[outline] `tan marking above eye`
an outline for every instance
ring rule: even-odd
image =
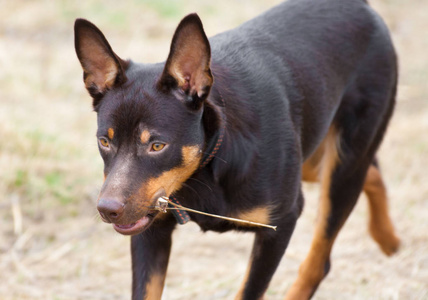
[[[115,133],[113,129],[114,128],[109,128],[108,131],[108,136],[110,140],[112,140],[114,136],[114,132]]]
[[[143,131],[140,136],[140,139],[143,144],[149,143],[147,142],[149,141],[151,134],[150,136],[150,132],[147,130],[143,130]]]

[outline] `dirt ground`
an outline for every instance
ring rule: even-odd
[[[0,299],[129,299],[131,279],[128,237],[121,236],[97,217],[95,200],[102,181],[102,163],[97,151],[95,137],[95,113],[91,112],[90,99],[83,87],[81,69],[74,52],[72,27],[75,17],[85,17],[96,23],[104,32],[118,54],[142,62],[162,61],[167,57],[171,37],[176,25],[185,14],[196,11],[200,14],[209,36],[233,27],[279,2],[275,0],[159,1],[140,0],[126,1],[48,1],[0,0]],[[369,299],[428,299],[428,58],[428,1],[370,0],[371,4],[382,14],[391,30],[400,59],[400,78],[396,111],[379,154],[380,161],[389,192],[391,213],[403,244],[399,253],[390,258],[384,257],[367,233],[367,206],[364,195],[341,232],[333,250],[331,271],[313,298],[318,300]],[[173,250],[163,299],[232,299],[244,276],[253,238],[251,234],[229,233],[225,234],[201,233],[196,225],[188,224],[178,228],[174,236]],[[308,250],[316,216],[318,189],[317,185],[305,185],[306,206],[285,256],[267,292],[267,299],[281,299],[296,276],[298,267]]]

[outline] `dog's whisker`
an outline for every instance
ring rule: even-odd
[[[188,184],[184,183],[182,185],[188,188],[194,192],[199,199],[201,199],[201,198],[198,192]]]
[[[100,219],[100,215],[98,213],[94,213],[92,217],[93,220],[98,221]]]
[[[208,188],[211,192],[213,192],[212,188],[206,183],[198,179],[191,177],[187,180],[192,180],[197,182],[203,185]],[[186,186],[190,186],[188,185],[186,184]]]
[[[95,212],[92,218],[95,222],[98,222],[103,221],[102,218],[98,212]]]

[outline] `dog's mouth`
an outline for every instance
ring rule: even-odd
[[[116,204],[113,202],[115,205],[103,203],[103,205],[110,209],[111,211],[103,207],[104,210],[100,210],[98,202],[98,210],[100,211],[101,219],[107,223],[111,223],[115,231],[124,235],[136,235],[142,233],[150,227],[160,212],[158,205],[158,199],[164,197],[165,193],[164,189],[162,188],[155,193],[151,201],[146,204],[150,205],[137,205],[140,209],[135,209],[132,201],[128,201],[128,205],[123,205],[118,208]]]
[[[113,228],[119,233],[125,235],[136,235],[141,233],[145,231],[153,222],[158,212],[154,211],[144,216],[135,222],[130,224],[117,224],[113,223]]]

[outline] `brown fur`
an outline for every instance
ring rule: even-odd
[[[108,131],[108,136],[111,141],[114,137],[114,129],[113,128],[109,128]]]
[[[383,180],[379,171],[376,167],[370,165],[366,178],[364,186],[364,191],[368,197],[370,217],[369,226],[369,230],[372,237],[377,242],[384,253],[389,256],[395,253],[399,249],[400,240],[395,233],[394,227],[388,212],[388,202],[385,185],[384,185]]]
[[[201,154],[198,147],[186,146],[182,150],[183,163],[178,167],[177,167],[165,172],[159,176],[155,178],[150,179],[147,183],[144,184],[141,190],[141,193],[145,193],[145,199],[150,199],[159,189],[163,188],[167,195],[171,195],[174,191],[178,190],[181,186],[199,166],[201,158]]]
[[[161,298],[163,292],[163,288],[165,279],[165,275],[163,276],[162,276],[158,274],[153,274],[150,279],[146,286],[147,295],[146,295],[145,299],[150,300],[162,299]]]
[[[235,218],[263,224],[270,224],[270,208],[268,207],[257,207],[252,209],[238,213],[236,217]],[[251,224],[239,223],[237,223],[241,226],[255,226]]]
[[[321,187],[320,204],[316,227],[312,243],[308,254],[305,260],[300,267],[298,277],[288,292],[285,299],[289,300],[300,299],[306,299],[310,298],[314,286],[316,287],[323,278],[325,274],[325,263],[328,259],[330,254],[331,248],[334,242],[334,237],[330,239],[325,236],[328,218],[330,211],[330,206],[329,193],[331,182],[331,175],[334,169],[339,162],[338,137],[337,131],[333,125],[330,129],[326,137],[320,146],[320,149],[314,154],[319,156],[322,151],[322,157],[319,168],[320,172]]]
[[[151,134],[150,136],[150,132],[147,130],[143,130],[143,131],[140,136],[140,139],[143,144],[149,143],[147,142],[149,141]]]

